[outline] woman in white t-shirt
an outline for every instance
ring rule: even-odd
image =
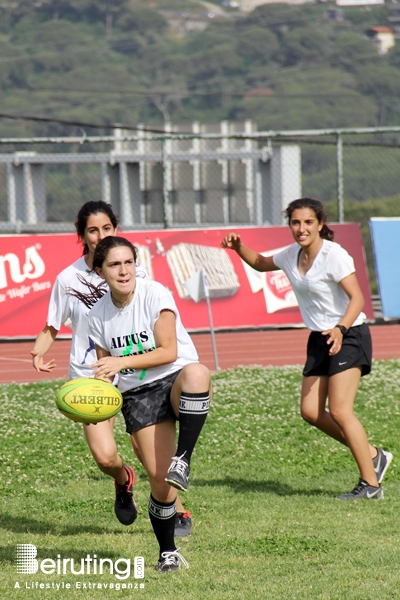
[[[337,496],[341,500],[350,500],[358,498],[377,499],[384,496],[380,484],[392,459],[391,453],[371,446],[362,425],[354,413],[353,407],[361,376],[368,374],[371,370],[372,354],[371,336],[362,311],[364,299],[356,277],[353,259],[341,246],[333,241],[334,233],[326,224],[327,217],[322,203],[309,197],[291,201],[285,212],[295,243],[277,254],[266,257],[245,246],[238,234],[229,233],[222,242],[222,247],[235,250],[242,259],[253,268],[261,272],[282,269],[288,277],[297,299],[304,323],[311,331],[307,347],[307,360],[304,368],[301,401],[301,414],[304,419],[334,439],[348,446],[359,468],[360,478],[352,492]],[[325,408],[328,399],[329,411]]]
[[[79,241],[83,243],[83,256],[65,269],[58,275],[52,289],[46,325],[37,338],[32,352],[34,368],[38,371],[51,372],[56,365],[53,359],[44,364],[43,357],[51,347],[63,323],[70,320],[72,331],[68,376],[70,380],[82,377],[94,377],[90,366],[96,359],[96,350],[88,329],[88,312],[101,295],[98,289],[108,290],[107,283],[92,269],[94,251],[99,241],[106,237],[117,233],[119,221],[110,204],[100,201],[89,201],[82,206],[78,213],[75,225]],[[114,508],[118,520],[125,525],[132,525],[137,515],[137,510],[132,493],[136,477],[132,467],[123,465],[121,458],[118,454],[113,432],[114,418],[95,425],[89,424],[83,426],[86,440],[99,469],[104,473],[114,478],[116,496]],[[190,535],[191,531],[191,514],[184,509],[178,495],[175,535],[180,536]],[[136,277],[147,278],[147,274],[141,265],[136,264]],[[141,462],[141,457],[132,437],[132,447]]]
[[[158,570],[163,571],[177,570],[181,562],[187,565],[174,544],[174,531],[177,489],[187,491],[191,456],[207,416],[211,391],[210,371],[198,362],[198,356],[192,341],[182,324],[171,292],[158,282],[136,278],[136,248],[125,238],[109,236],[98,243],[94,253],[93,266],[100,277],[105,279],[110,289],[89,312],[89,333],[96,346],[98,360],[92,365],[94,376],[111,381],[118,373],[118,387],[123,397],[122,411],[125,419],[127,432],[134,437],[150,480],[151,493],[148,506],[149,515],[159,546]],[[176,447],[176,422],[179,418],[178,443]]]
[[[81,377],[94,377],[90,366],[96,359],[95,346],[88,329],[88,315],[91,305],[98,300],[98,295],[92,293],[102,286],[108,287],[92,268],[94,251],[99,241],[108,236],[117,234],[118,218],[114,213],[110,204],[100,201],[89,201],[82,206],[78,213],[75,225],[78,236],[83,245],[83,256],[65,269],[58,275],[52,290],[46,326],[39,334],[31,352],[34,367],[37,371],[51,372],[56,365],[53,359],[45,363],[43,358],[52,345],[62,324],[70,319],[72,330],[72,337],[69,366],[69,380]],[[133,495],[133,488],[136,478],[133,468],[124,464],[118,453],[113,432],[114,418],[101,423],[83,425],[85,437],[92,454],[100,470],[114,479],[116,495],[114,509],[118,520],[125,525],[131,525],[137,517],[137,510]],[[137,276],[147,277],[146,272],[138,265]],[[85,305],[76,295],[87,294],[88,298]]]

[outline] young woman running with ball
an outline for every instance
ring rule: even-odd
[[[197,353],[190,337],[182,325],[179,314],[171,293],[158,282],[136,278],[136,248],[125,238],[109,236],[98,243],[94,253],[93,266],[99,276],[107,282],[110,291],[98,301],[89,314],[89,332],[96,345],[98,359],[92,366],[94,376],[111,381],[118,373],[118,387],[123,397],[123,411],[127,432],[134,437],[149,477],[151,492],[148,507],[150,520],[159,545],[158,571],[177,570],[181,562],[188,566],[176,547],[174,541],[174,531],[177,489],[187,491],[191,456],[207,416],[211,392],[211,380],[209,370],[198,362]],[[176,447],[176,420],[179,420],[178,443]]]

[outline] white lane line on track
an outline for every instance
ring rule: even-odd
[[[0,360],[9,361],[25,362],[30,363],[32,362],[31,359],[27,359],[15,358],[4,357],[0,356]]]

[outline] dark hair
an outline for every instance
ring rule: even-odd
[[[77,298],[83,303],[85,304],[88,309],[92,308],[101,297],[106,294],[108,290],[105,280],[101,281],[97,286],[88,281],[82,276],[78,273],[77,277],[80,282],[85,286],[86,286],[88,291],[85,293],[77,290],[73,288],[67,288],[66,293]]]
[[[137,248],[128,240],[122,237],[108,236],[100,241],[96,247],[93,260],[93,271],[96,267],[101,268],[103,263],[106,258],[109,251],[110,250],[115,247],[122,246],[130,248],[132,251],[135,263],[137,259]],[[89,282],[82,276],[78,274],[77,276],[80,282],[87,287],[88,291],[85,293],[72,288],[67,289],[68,294],[77,298],[89,308],[92,308],[96,303],[108,290],[105,280],[101,281],[98,285],[93,284]]]
[[[83,238],[89,217],[94,214],[103,213],[108,216],[112,225],[116,229],[119,223],[119,217],[114,213],[111,205],[103,201],[87,201],[80,209],[77,215],[75,226],[79,240]],[[88,246],[84,242],[83,255],[88,254]]]
[[[112,248],[119,247],[127,247],[131,249],[135,262],[136,264],[137,256],[137,250],[135,246],[128,240],[126,238],[114,236],[107,236],[100,241],[97,245],[95,249],[93,260],[93,269],[101,268],[109,252]]]
[[[290,202],[284,213],[286,217],[289,224],[290,224],[291,219],[293,211],[297,209],[308,208],[314,212],[319,223],[324,225],[319,233],[320,237],[329,240],[333,241],[334,237],[334,232],[326,224],[328,219],[327,214],[323,205],[320,201],[311,198],[305,197],[306,198],[297,199]]]

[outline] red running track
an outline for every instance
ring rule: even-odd
[[[305,359],[306,341],[308,337],[308,331],[304,329],[283,329],[277,330],[228,332],[220,332],[215,334],[219,366],[223,370],[241,365],[268,365],[277,366],[303,364]],[[30,351],[33,346],[33,341],[25,342],[8,342],[0,343],[0,383],[23,382],[32,382],[41,380],[63,378],[67,377],[70,340],[56,340],[47,356],[48,360],[55,359],[57,366],[51,374],[43,373],[39,374],[34,371],[30,357]],[[381,359],[400,358],[400,324],[395,324],[371,325],[374,359]],[[201,362],[215,372],[212,344],[210,333],[192,335]]]

